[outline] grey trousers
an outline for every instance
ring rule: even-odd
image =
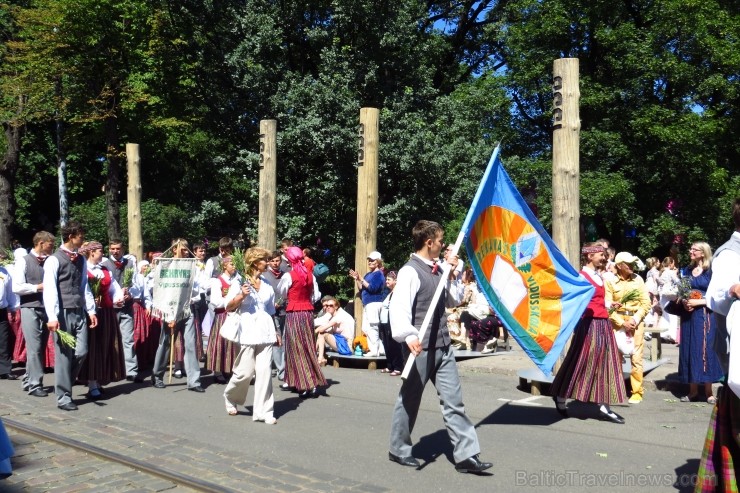
[[[126,375],[132,377],[136,377],[138,373],[138,362],[134,346],[134,332],[133,309],[132,304],[116,310],[116,314],[122,339],[123,351],[126,371]]]
[[[71,348],[62,344],[57,334],[54,334],[55,348],[55,391],[58,406],[64,405],[72,401],[72,387],[76,379],[82,364],[88,353],[88,330],[86,314],[83,308],[76,309],[63,309],[59,317],[59,330],[65,331],[76,338],[76,348]]]
[[[196,350],[196,336],[194,319],[192,312],[189,317],[176,323],[174,330],[183,332],[182,336],[185,350],[184,360],[185,370],[187,374],[187,384],[189,388],[200,386],[200,368]],[[172,332],[166,323],[163,322],[160,337],[159,346],[156,353],[153,370],[153,379],[156,381],[162,380],[169,363],[170,343]]]
[[[283,381],[285,377],[285,353],[284,348],[286,347],[284,338],[285,336],[284,328],[285,318],[284,312],[282,315],[274,315],[273,318],[278,332],[283,340],[282,345],[280,346],[274,345],[272,351],[272,360],[277,372],[277,376],[280,381]]]
[[[458,463],[481,452],[476,431],[472,423],[465,413],[460,382],[453,350],[449,347],[423,351],[416,359],[415,363],[408,377],[403,383],[396,402],[392,418],[390,441],[390,452],[400,457],[412,457],[412,448],[411,435],[416,421],[423,392],[427,381],[431,380],[437,391],[445,425],[454,449],[453,454],[455,462]]]
[[[21,326],[26,345],[27,360],[26,365],[26,371],[22,379],[22,388],[30,393],[39,388],[43,387],[45,353],[48,341],[49,333],[47,326],[47,317],[44,308],[33,308],[21,307]]]

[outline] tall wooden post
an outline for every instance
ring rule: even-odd
[[[579,166],[579,145],[580,129],[579,106],[579,61],[576,57],[555,60],[553,66],[553,90],[554,98],[553,121],[553,160],[552,183],[552,236],[555,243],[574,267],[580,270],[580,232],[579,225],[580,213]]]
[[[377,232],[378,186],[379,109],[375,108],[361,108],[358,141],[358,177],[355,269],[363,278],[367,271],[367,255],[376,248]],[[362,306],[360,300],[356,297],[354,313],[356,322],[356,335],[361,334],[362,320]]]
[[[276,138],[277,120],[260,120],[260,173],[258,239],[258,245],[269,250],[274,250],[277,245],[276,212],[276,190],[277,184],[276,161]]]
[[[128,181],[127,188],[127,195],[128,251],[136,256],[137,260],[142,260],[144,254],[141,223],[141,194],[140,165],[139,144],[127,143],[126,148]]]

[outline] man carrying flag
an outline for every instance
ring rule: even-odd
[[[427,380],[431,380],[438,392],[443,409],[443,418],[454,449],[455,469],[460,472],[480,473],[492,467],[491,463],[481,462],[478,456],[480,448],[475,427],[465,413],[459,377],[446,323],[445,305],[456,306],[461,298],[460,287],[456,280],[448,279],[443,295],[438,298],[435,306],[431,306],[443,271],[437,262],[443,247],[443,228],[436,222],[421,220],[413,227],[412,234],[415,252],[410,259],[398,272],[397,282],[390,305],[389,312],[393,339],[407,344],[410,351],[415,357],[415,363],[401,386],[394,410],[391,429],[389,459],[404,466],[419,467],[419,461],[412,456],[411,435],[418,413],[420,403]],[[431,322],[420,340],[419,332],[428,310],[432,310]],[[458,259],[451,258],[449,276],[453,278]]]

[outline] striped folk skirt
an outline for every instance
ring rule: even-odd
[[[570,347],[564,361],[551,386],[551,395],[563,398],[575,399],[584,402],[611,404],[625,402],[626,392],[620,355],[609,319],[593,319],[583,318],[579,323],[572,338]]]
[[[206,353],[206,368],[214,372],[220,372],[224,374],[228,374],[232,373],[233,366],[241,347],[240,345],[227,340],[219,335],[220,328],[227,316],[226,312],[216,313],[208,339],[208,343]]]
[[[11,331],[14,336],[12,359],[13,360],[19,363],[27,363],[27,353],[25,337],[24,337],[21,326],[21,319],[20,308],[15,319],[17,323],[13,324],[9,324],[11,328]],[[46,348],[44,349],[41,360],[44,367],[52,369],[54,368],[55,355],[54,350],[54,337],[48,337]]]
[[[740,466],[740,399],[728,387],[721,387],[710,420],[698,473],[695,492],[738,492],[737,471]],[[738,464],[733,463],[737,460]]]
[[[299,391],[311,390],[315,387],[326,385],[327,383],[318,363],[313,335],[313,313],[309,311],[286,312],[284,331],[285,335],[285,357],[286,361],[285,382]]]
[[[139,302],[134,302],[133,307],[134,333],[134,346],[136,354],[139,371],[151,369],[153,366],[155,356],[158,347],[161,329],[161,320],[150,317],[152,315],[147,315],[146,310],[143,304]]]
[[[118,324],[116,314],[113,308],[106,308],[98,307],[97,311],[98,325],[94,328],[88,328],[88,354],[82,365],[78,379],[84,382],[95,380],[101,385],[106,385],[112,382],[120,381],[126,377],[125,362],[121,335]]]

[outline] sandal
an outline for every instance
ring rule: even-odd
[[[238,414],[238,411],[236,406],[229,401],[227,400],[226,399],[225,404],[226,411],[229,416],[234,416]]]
[[[380,370],[380,373],[391,373],[391,370],[387,369],[389,368],[385,368]]]

